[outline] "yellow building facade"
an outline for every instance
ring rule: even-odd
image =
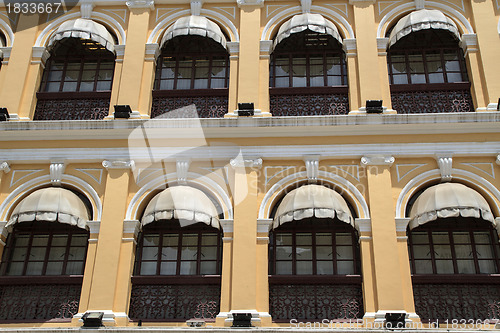
[[[420,328],[466,320],[469,328],[492,328],[500,313],[500,255],[497,226],[500,221],[500,125],[499,102],[500,2],[496,0],[411,1],[339,0],[270,1],[266,0],[120,1],[103,0],[60,6],[37,6],[29,16],[21,3],[7,3],[0,9],[0,117],[0,185],[0,327],[81,327],[84,314],[102,312],[104,325],[122,327],[203,325],[229,328],[241,314],[257,327],[303,327],[316,323],[370,328],[395,319]]]

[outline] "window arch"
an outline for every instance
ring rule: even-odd
[[[82,195],[63,188],[46,188],[35,191],[23,199],[15,208],[6,227],[9,231],[0,266],[0,320],[9,321],[34,320],[38,321],[55,320],[69,320],[78,312],[78,308],[85,264],[89,232],[86,224],[90,217],[87,202],[81,199]]]
[[[227,112],[229,77],[229,55],[226,49],[227,38],[217,24],[203,17],[197,16],[192,16],[179,19],[165,33],[161,43],[161,54],[157,61],[156,72],[153,94],[152,117],[218,118],[224,116]],[[185,107],[193,104],[197,107],[193,110]]]
[[[361,283],[360,257],[356,231],[352,225],[353,221],[350,207],[338,193],[322,185],[304,185],[291,191],[278,203],[273,215],[274,221],[270,234],[269,255],[270,313],[275,321],[288,321],[293,318],[298,319],[319,319],[323,318],[352,319],[361,318],[363,314]]]
[[[312,14],[308,13],[294,16],[282,25],[274,39],[274,47],[270,60],[270,77],[271,113],[276,116],[316,115],[325,114],[344,114],[348,113],[347,78],[347,70],[345,56],[342,46],[342,40],[334,24],[318,14]],[[299,109],[301,114],[296,114]],[[310,101],[314,98],[314,103]]]
[[[102,25],[86,19],[78,19],[63,23],[50,40],[50,56],[46,63],[37,97],[38,101],[33,120],[87,119],[101,119],[108,115],[115,62],[114,46],[117,38]]]
[[[455,23],[439,11],[422,9],[411,13],[404,17],[388,31],[389,43],[387,58],[393,108],[400,113],[428,113],[451,112],[464,112],[473,111],[472,99],[464,54],[460,46],[460,36]]]
[[[166,189],[152,198],[145,210],[141,220],[142,230],[139,235],[136,253],[129,317],[143,320],[174,321],[183,321],[194,318],[212,320],[219,313],[221,272],[222,268],[222,233],[216,208],[211,199],[200,190],[187,186],[174,186]]]
[[[500,248],[498,244],[498,236],[489,205],[479,193],[464,185],[457,183],[443,183],[429,187],[420,193],[410,208],[410,221],[408,233],[408,246],[414,293],[416,311],[422,320],[436,320],[467,319],[482,320],[496,318],[498,314],[498,301],[500,294],[499,280],[497,276],[500,266]]]

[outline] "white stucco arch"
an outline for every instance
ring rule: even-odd
[[[235,42],[239,41],[239,36],[238,31],[236,27],[233,22],[223,15],[217,12],[210,10],[205,9],[201,9],[201,14],[207,18],[213,21],[223,28],[223,30],[229,34],[229,38],[228,42]],[[191,15],[191,10],[184,10],[168,16],[158,23],[152,31],[149,36],[147,42],[149,44],[155,43],[160,44],[162,33],[171,25],[178,19],[182,17]]]
[[[475,188],[479,191],[482,196],[485,197],[490,205],[493,204],[492,209],[493,214],[497,217],[500,211],[500,191],[492,184],[483,178],[471,172],[460,169],[452,169],[452,175],[453,181],[457,181],[466,185],[469,183],[473,183]],[[405,216],[408,203],[411,197],[423,186],[432,182],[439,182],[441,178],[439,170],[435,169],[423,173],[412,179],[404,186],[399,195],[396,204],[396,218],[405,218],[408,216]]]
[[[462,13],[446,5],[440,3],[429,1],[425,2],[426,9],[437,9],[454,21],[457,25],[461,34],[475,34],[474,30],[472,26]],[[412,11],[416,10],[413,2],[409,2],[398,6],[387,13],[382,19],[379,24],[377,31],[377,38],[385,38],[389,26],[396,23],[396,20],[402,15],[407,14]]]
[[[317,13],[322,15],[326,18],[332,21],[339,29],[339,31],[344,39],[348,39],[355,38],[354,30],[347,20],[343,16],[336,12],[327,8],[313,5],[311,8],[311,13]],[[278,29],[280,25],[293,16],[302,13],[300,6],[296,6],[279,12],[279,14],[270,19],[265,26],[262,32],[261,36],[261,40],[272,40],[272,33]]]
[[[0,220],[4,221],[8,220],[9,215],[20,201],[23,198],[28,194],[40,188],[51,186],[50,177],[49,175],[45,175],[30,180],[18,187],[7,196],[0,206]],[[75,176],[63,174],[61,180],[62,185],[67,185],[73,187],[88,198],[91,204],[92,212],[92,219],[100,222],[102,214],[102,204],[98,194],[92,186]]]
[[[344,178],[332,173],[320,171],[317,179],[333,185],[343,190],[345,194],[350,198],[349,202],[353,204],[359,218],[370,218],[369,208],[365,199],[361,192],[350,182]],[[305,180],[307,180],[307,174],[305,170],[288,176],[282,179],[272,186],[266,193],[260,205],[258,217],[260,219],[266,219],[270,218],[271,210],[277,200],[287,188]]]
[[[177,173],[169,173],[171,174],[162,175],[157,177],[146,184],[137,192],[131,200],[126,212],[125,220],[139,220],[141,211],[139,209],[145,201],[150,199],[149,196],[155,190],[166,188],[166,185],[173,183],[177,183]],[[227,192],[218,184],[213,180],[206,176],[193,172],[189,172],[187,176],[187,185],[194,185],[203,189],[210,194],[213,198],[217,200],[220,206],[222,207],[225,219],[233,219],[233,210],[231,200]]]
[[[121,45],[125,44],[126,40],[126,35],[124,29],[119,22],[110,16],[99,12],[92,12],[91,20],[107,25],[111,30],[118,40],[118,44]],[[76,12],[70,14],[64,15],[50,23],[40,34],[36,40],[34,46],[40,47],[41,46],[46,46],[51,36],[62,22],[82,17],[80,12]]]
[[[14,40],[14,34],[9,24],[3,20],[0,20],[0,29],[4,35],[6,39],[6,43],[5,47],[12,47]]]

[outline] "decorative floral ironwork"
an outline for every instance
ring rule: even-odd
[[[270,96],[270,111],[273,116],[303,116],[326,115],[344,115],[349,113],[348,93],[326,94],[328,93],[317,93],[315,94],[278,94]]]
[[[193,114],[197,114],[199,118],[222,118],[228,111],[228,96],[170,96],[168,97],[154,97],[153,99],[151,113],[151,118],[192,118]]]
[[[413,288],[416,312],[420,316],[423,321],[433,320],[471,319],[478,320],[495,319],[500,317],[500,285],[459,284],[414,284]]]
[[[362,318],[363,314],[363,310],[362,291],[361,286],[355,285],[270,285],[270,312],[274,320],[282,320],[295,318],[300,319],[355,319]]]
[[[392,108],[396,110],[399,113],[409,114],[422,113],[436,113],[459,112],[470,112],[474,111],[472,99],[469,88],[462,90],[455,90],[451,91],[447,90],[410,91],[405,91],[391,92]]]
[[[0,286],[0,320],[38,320],[61,319],[70,319],[78,312],[78,308],[81,290],[81,285],[67,285],[63,284],[55,285],[4,285]]]
[[[38,99],[34,116],[34,120],[95,120],[102,119],[108,115],[110,102],[109,96],[106,98],[56,99]]]
[[[133,285],[132,289],[129,315],[131,318],[145,320],[143,319],[184,320],[194,318],[213,319],[219,311],[220,297],[220,285]]]

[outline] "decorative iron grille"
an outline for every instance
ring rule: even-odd
[[[328,115],[346,115],[349,111],[349,105],[347,88],[319,88],[273,88],[270,91],[270,111],[273,116],[305,116]]]
[[[470,84],[466,84],[467,88],[458,88],[454,90],[419,90],[401,91],[398,89],[392,89],[391,94],[392,108],[403,114],[430,113],[466,112],[473,112],[474,110],[472,98],[470,91]]]
[[[79,93],[74,93],[72,97],[66,98],[59,96],[56,98],[52,98],[51,93],[44,94],[39,92],[37,95],[38,101],[35,109],[34,120],[97,120],[102,119],[108,115],[110,103],[110,93],[103,93],[94,92],[87,96],[86,95],[78,96]]]
[[[222,94],[218,91],[206,92],[200,93],[193,89],[192,93],[200,94],[192,96],[179,94],[179,91],[162,91],[154,92],[151,113],[151,118],[192,118],[196,116],[199,118],[223,118],[228,111],[228,98],[227,89],[223,89]]]
[[[298,284],[294,285],[270,285],[270,313],[275,321],[294,319],[357,319],[362,318],[364,313],[363,309],[362,290],[361,285],[309,285]]]
[[[186,320],[194,318],[201,319],[214,319],[219,312],[220,302],[220,285],[133,285],[132,289],[129,316],[134,319],[143,320]]]
[[[71,319],[78,311],[79,302],[81,290],[81,285],[49,284],[37,285],[28,284],[24,285],[0,285],[0,320],[6,320],[10,321],[21,320],[39,320],[62,319]]]
[[[424,322],[437,320],[442,321],[456,319],[476,320],[495,319],[500,319],[500,285],[494,284],[414,284],[413,288],[416,312]]]

